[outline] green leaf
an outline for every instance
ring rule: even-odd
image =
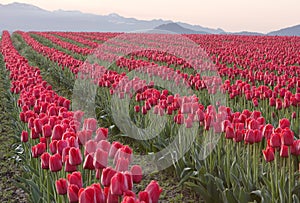
[[[201,195],[201,196],[205,201],[206,202],[212,202],[213,198],[207,190],[207,189],[200,184],[198,185],[192,182],[186,182],[183,184],[197,193]]]
[[[231,191],[228,189],[227,189],[223,192],[223,194],[224,192],[225,202],[232,203],[238,203],[232,192],[233,191]]]

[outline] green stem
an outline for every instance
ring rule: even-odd
[[[275,152],[275,160],[274,161],[275,167],[274,171],[275,169],[275,183],[274,181],[275,185],[275,187],[276,199],[278,196],[278,162],[277,164],[278,159],[277,161],[278,157],[276,151]]]

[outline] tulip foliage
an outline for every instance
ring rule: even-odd
[[[178,36],[159,34],[146,34],[98,33],[32,32],[74,53],[85,55],[92,53],[101,62],[79,61],[66,53],[48,47],[32,38],[28,33],[18,31],[24,42],[36,52],[56,63],[61,67],[61,73],[66,67],[77,78],[90,78],[92,84],[98,87],[97,102],[98,114],[97,119],[84,116],[84,111],[71,111],[71,101],[58,95],[47,82],[42,79],[39,68],[29,65],[27,60],[18,53],[13,46],[8,32],[4,32],[0,47],[12,82],[11,92],[19,95],[20,120],[24,125],[24,130],[21,135],[23,146],[30,154],[29,164],[35,169],[38,177],[49,177],[39,183],[45,189],[38,192],[43,200],[78,202],[158,202],[162,190],[156,181],[152,181],[145,189],[137,194],[134,193],[134,184],[138,184],[143,178],[142,167],[132,160],[134,149],[117,141],[109,142],[109,137],[118,134],[110,131],[112,126],[116,126],[118,133],[131,132],[132,128],[113,119],[112,105],[121,106],[128,101],[130,118],[136,126],[145,129],[150,125],[155,131],[158,124],[153,125],[153,115],[166,118],[165,128],[159,132],[157,137],[147,140],[139,139],[135,141],[148,154],[162,150],[177,136],[181,128],[188,140],[188,134],[196,126],[195,136],[188,150],[179,160],[171,161],[180,186],[191,188],[207,202],[247,202],[251,201],[280,202],[299,202],[300,197],[299,182],[299,167],[300,145],[299,134],[300,76],[300,37],[268,37],[217,35],[185,35],[186,40],[176,40]],[[187,95],[171,92],[183,88],[189,88],[194,93]],[[208,99],[219,94],[224,97],[220,100]],[[180,142],[175,146],[179,151],[184,149]],[[138,131],[139,138],[150,136]],[[194,42],[199,49],[193,47],[188,40]],[[98,127],[98,122],[103,123],[104,127]],[[161,86],[171,82],[173,86]],[[85,96],[80,103],[85,104]],[[208,139],[210,144],[203,145]],[[95,49],[99,45],[104,42],[99,49]],[[205,74],[212,71],[217,74]],[[105,64],[110,64],[109,70]]]

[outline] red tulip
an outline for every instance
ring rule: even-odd
[[[91,170],[95,170],[95,168],[93,164],[94,154],[95,153],[91,153],[91,154],[86,155],[83,165],[83,168],[86,169]]]
[[[276,101],[276,108],[277,110],[281,110],[282,108],[282,102],[280,98],[277,98]]]
[[[34,119],[34,128],[36,133],[41,134],[42,132],[42,125],[43,127],[42,123],[39,118],[35,118],[37,119]]]
[[[64,127],[61,125],[55,125],[52,132],[52,140],[61,140],[62,138],[63,133],[64,131]]]
[[[253,144],[255,141],[255,139],[254,130],[250,129],[246,131],[246,134],[244,138],[245,143]]]
[[[79,188],[78,186],[73,184],[69,184],[68,188],[67,189],[67,195],[70,203],[77,203],[78,201],[78,196]]]
[[[62,168],[62,159],[60,155],[61,154],[57,154],[57,153],[53,155],[52,155],[49,160],[49,167],[51,172],[57,172],[61,170]]]
[[[270,142],[270,146],[274,148],[277,148],[281,146],[281,138],[279,133],[274,133],[271,135]]]
[[[26,131],[22,131],[21,136],[21,142],[25,142],[24,143],[28,142],[28,132]]]
[[[101,188],[101,186],[98,182],[98,184],[92,184],[93,189],[94,187],[95,193],[95,197],[96,203],[105,203],[105,198],[104,193]]]
[[[130,170],[132,174],[134,184],[135,183],[140,183],[143,177],[142,173],[142,169],[141,166],[137,165],[133,165],[131,168],[131,170]]]
[[[148,192],[144,191],[140,191],[142,192],[139,192],[138,197],[139,195],[139,199],[141,202],[150,203],[151,201],[150,197]]]
[[[264,157],[266,161],[266,162],[270,162],[274,160],[274,149],[271,147],[267,147],[266,150],[262,150]]]
[[[134,105],[134,110],[136,113],[140,112],[140,106],[136,105],[135,107]]]
[[[111,180],[110,189],[111,194],[120,196],[121,195],[128,190],[128,187],[125,175],[122,173],[116,173],[112,178]]]
[[[82,163],[82,157],[81,152],[79,148],[71,147],[69,151],[69,158],[70,164],[74,166],[79,165]]]
[[[288,128],[286,128],[282,130],[281,135],[281,141],[283,145],[289,146],[293,144],[294,139],[294,135],[293,131]]]
[[[123,147],[123,145],[121,143],[114,141],[111,146],[109,153],[109,158],[114,158],[116,153],[118,150],[119,149]]]
[[[32,156],[34,158],[36,158],[42,155],[46,150],[46,144],[44,143],[38,143],[38,144],[34,146],[31,148]]]
[[[291,148],[291,154],[296,155],[294,156],[299,156],[300,154],[300,140],[298,139],[299,140],[294,140],[292,145]]]
[[[31,133],[30,135],[31,139],[38,139],[39,137],[39,132],[38,134],[35,130],[35,128],[31,128],[30,130],[31,130],[30,134]]]
[[[122,201],[121,203],[136,203],[135,198],[130,196],[125,196]]]
[[[110,167],[106,167],[108,168],[104,168],[102,172],[101,180],[101,184],[105,186],[105,187],[109,187],[110,185],[111,179],[117,172],[113,169]]]
[[[225,131],[225,135],[226,139],[232,139],[236,136],[235,135],[233,128],[231,126],[227,126]]]
[[[242,142],[240,141],[244,140],[244,133],[245,135],[244,130],[238,130],[237,132],[236,130],[235,136],[233,140],[235,141],[233,142]]]
[[[95,191],[93,187],[88,187],[84,189],[83,188],[79,190],[79,195],[78,193],[79,199],[79,203],[94,203],[95,201]]]
[[[280,120],[279,123],[279,127],[282,129],[286,128],[290,128],[290,121],[286,118],[284,118]]]
[[[57,140],[53,140],[49,145],[50,152],[53,154],[57,153]]]
[[[273,132],[274,127],[270,124],[266,124],[268,125],[265,125],[262,131],[263,136],[267,139],[270,139],[271,135]]]
[[[63,160],[64,160],[64,171],[67,172],[72,172],[77,171],[77,165],[71,165],[70,162],[69,155],[66,155]]]
[[[257,130],[254,130],[254,142],[257,143],[261,142],[262,140],[262,136],[263,138],[262,133],[259,129],[255,129]]]
[[[42,133],[43,137],[47,138],[50,137],[51,137],[52,133],[52,129],[50,125],[49,124],[45,124],[42,128]]]
[[[79,189],[82,188],[83,185],[81,173],[77,171],[75,172],[71,173],[73,174],[68,174],[67,177],[69,184],[72,185],[72,184],[78,186]]]
[[[68,148],[68,142],[65,140],[58,140],[56,145],[57,149],[57,154],[58,152],[61,156],[63,151],[67,146]]]
[[[145,191],[149,193],[149,197],[150,197],[152,203],[158,203],[159,197],[162,191],[162,190],[156,181],[151,181],[149,185],[146,187]]]
[[[288,146],[284,145],[281,146],[280,155],[282,157],[288,157],[289,155],[289,151]]]
[[[63,195],[67,194],[68,183],[66,179],[61,178],[59,179],[55,182],[56,190],[59,195]]]

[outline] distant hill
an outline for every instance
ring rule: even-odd
[[[127,32],[151,30],[154,28],[163,24],[172,23],[172,21],[159,19],[149,20],[140,20],[133,18],[126,18],[114,13],[107,15],[98,15],[79,12],[81,11],[63,11],[65,10],[48,11],[29,4],[19,3],[12,3],[5,5],[0,5],[0,31],[5,30],[13,31],[18,30],[28,31],[32,30],[41,31],[48,31],[52,30],[59,31],[91,31],[114,32]],[[212,33],[220,31],[216,29],[206,28],[196,25],[190,25],[185,23],[181,23],[188,29],[191,29],[188,27],[196,27],[196,31],[207,30]]]
[[[209,34],[209,33],[201,31],[196,31],[191,29],[185,28],[181,26],[176,23],[166,23],[168,24],[163,24],[158,26],[153,29],[158,30],[162,30],[167,31],[172,33],[183,34]]]
[[[261,36],[265,35],[265,34],[257,32],[250,32],[246,31],[243,31],[239,32],[226,32],[228,33],[224,32],[219,34],[225,34],[240,35],[255,36]]]
[[[289,27],[281,29],[277,31],[274,31],[267,34],[269,35],[276,36],[274,35],[281,36],[300,36],[300,25],[296,25],[296,26]]]
[[[37,31],[87,31],[110,32],[131,32],[157,30],[155,31],[162,30],[175,33],[213,34],[226,34],[249,35],[263,35],[262,33],[248,32],[247,31],[232,33],[228,33],[220,28],[216,29],[204,27],[199,25],[192,25],[182,22],[175,22],[168,20],[157,19],[151,20],[140,20],[133,18],[127,18],[114,13],[107,15],[98,15],[79,12],[81,11],[67,11],[63,10],[49,11],[30,4],[18,3],[13,3],[5,5],[0,4],[0,31],[5,30],[13,31],[17,30],[30,31],[32,30]],[[290,27],[268,33],[267,35],[275,35],[300,36],[300,25]]]

